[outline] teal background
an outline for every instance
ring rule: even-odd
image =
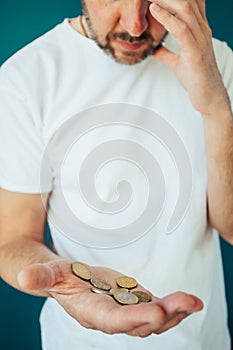
[[[37,37],[50,29],[66,17],[74,17],[79,14],[81,10],[80,1],[70,0],[42,0],[38,1],[20,0],[0,0],[0,65],[16,51]],[[43,298],[29,296],[15,290],[1,280],[0,281],[0,350],[40,350],[40,338],[38,318],[40,309],[44,301]],[[214,36],[227,42],[233,49],[233,0],[227,0],[221,1],[217,0],[209,0],[207,3],[207,15],[212,28]],[[232,271],[233,261],[233,247],[229,245],[225,242],[221,241],[223,257],[227,299],[229,312],[229,324],[232,336],[233,334],[233,275]]]

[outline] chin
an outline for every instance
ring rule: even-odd
[[[141,61],[145,59],[146,58],[139,57],[135,57],[129,56],[131,57],[119,56],[112,56],[113,59],[117,62],[121,64],[128,65],[134,65],[141,62]]]
[[[148,48],[148,49],[141,52],[125,52],[117,50],[111,47],[101,47],[105,53],[115,60],[117,62],[121,64],[128,65],[134,65],[141,62],[147,58],[147,57],[151,56],[159,49],[160,45],[157,46]]]
[[[109,50],[105,52],[117,62],[121,64],[128,65],[134,65],[141,62],[146,59],[149,55],[148,53],[143,52],[139,53],[135,53],[127,52],[126,53],[122,52],[117,52],[113,50]]]

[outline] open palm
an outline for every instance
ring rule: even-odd
[[[152,300],[148,303],[142,303],[134,305],[119,305],[111,296],[104,294],[96,294],[92,292],[89,282],[82,280],[74,275],[71,270],[71,262],[66,260],[57,260],[44,264],[34,264],[21,271],[19,279],[21,285],[26,289],[35,291],[40,290],[47,291],[51,297],[55,298],[60,305],[64,308],[66,312],[79,322],[83,327],[99,330],[109,334],[122,333],[136,336],[145,337],[153,333],[159,334],[175,326],[185,318],[192,313],[201,310],[203,306],[202,302],[196,296],[181,292],[177,292],[169,295],[163,298],[158,298],[152,295]],[[89,267],[92,276],[97,277],[106,281],[114,288],[116,288],[116,280],[122,273],[103,267]],[[134,290],[139,290],[149,292],[139,285]]]

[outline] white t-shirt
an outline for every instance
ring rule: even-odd
[[[44,350],[111,349],[202,350],[230,350],[230,345],[227,322],[223,275],[218,235],[208,226],[206,211],[206,189],[207,183],[203,123],[201,116],[193,108],[187,94],[174,75],[168,68],[151,57],[136,65],[127,66],[117,63],[102,52],[93,41],[84,37],[72,29],[67,20],[18,52],[2,66],[0,77],[0,101],[1,115],[0,136],[2,143],[0,158],[1,165],[0,186],[11,191],[30,193],[51,192],[48,211],[48,217],[54,249],[60,255],[92,265],[109,267],[135,277],[142,284],[156,295],[161,297],[176,291],[183,291],[194,294],[201,298],[205,305],[202,311],[189,317],[176,327],[160,335],[153,335],[143,339],[122,335],[109,335],[83,328],[73,319],[52,298],[46,301],[41,316],[42,341]],[[220,71],[231,98],[233,94],[233,54],[225,43],[214,40],[214,46]],[[174,51],[178,50],[174,39],[169,35],[165,44]]]

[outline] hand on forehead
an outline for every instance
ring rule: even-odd
[[[164,4],[162,5],[164,6],[168,5],[167,6],[172,8],[174,6],[175,8],[185,6],[185,4],[189,4],[194,6],[198,5],[197,6],[199,9],[200,13],[203,18],[206,18],[205,1],[205,0],[166,0],[158,0],[160,1],[152,0],[141,0],[149,3],[152,2],[158,5]]]
[[[205,0],[196,0],[197,3],[199,7],[201,14],[205,19],[206,17],[206,11]]]

